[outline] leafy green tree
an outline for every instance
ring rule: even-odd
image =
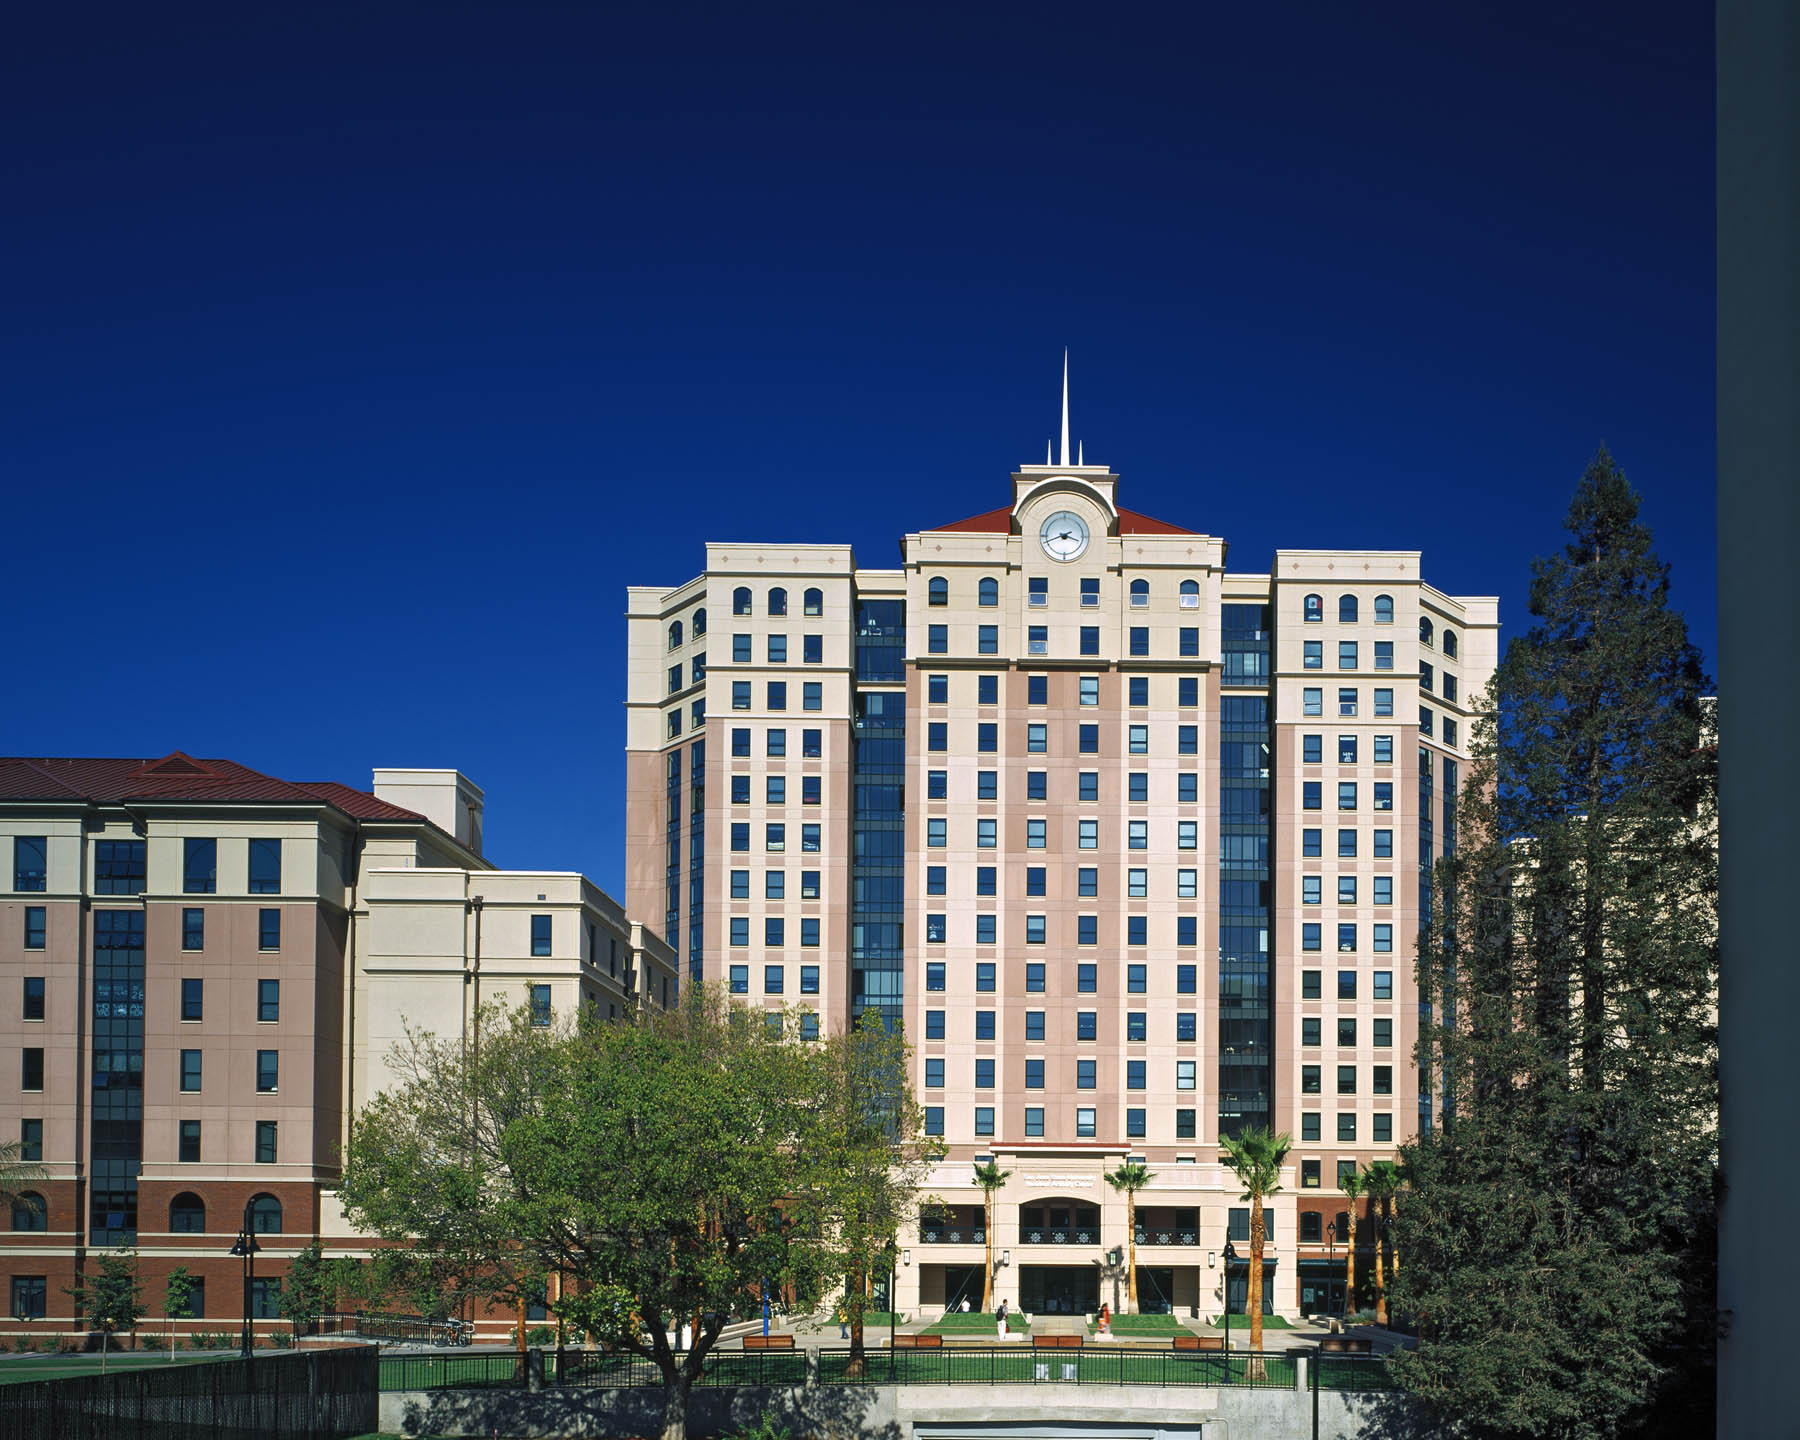
[[[47,1174],[41,1164],[22,1158],[22,1141],[14,1140],[0,1143],[0,1205],[10,1206],[19,1199],[29,1184],[44,1180]]]
[[[146,1313],[135,1251],[126,1249],[108,1251],[101,1256],[96,1274],[77,1277],[76,1284],[64,1292],[72,1296],[76,1316],[102,1335],[103,1369],[112,1334],[122,1331],[134,1331],[138,1321]]]
[[[581,1330],[656,1363],[666,1384],[662,1436],[684,1440],[688,1397],[732,1310],[753,1306],[762,1286],[831,1274],[886,1224],[875,1202],[845,1178],[824,1137],[847,1133],[832,1098],[845,1092],[829,1068],[830,1047],[802,1040],[704,986],[694,986],[672,1014],[645,1012],[611,1024],[586,1015],[557,1027],[533,1026],[527,1010],[484,1006],[480,1052],[425,1034],[410,1035],[389,1061],[399,1082],[363,1111],[347,1159],[342,1194],[354,1222],[404,1246],[412,1272],[511,1305],[540,1292],[549,1274],[566,1276],[555,1312]],[[848,1237],[835,1225],[834,1201],[862,1192],[868,1205]],[[875,1116],[903,1115],[905,1096],[869,1094],[865,1102]],[[695,1324],[692,1347],[678,1353],[669,1336],[686,1320]]]
[[[1418,988],[1439,1022],[1421,1026],[1420,1076],[1435,1088],[1439,1122],[1403,1151],[1410,1190],[1394,1224],[1408,1263],[1394,1279],[1393,1301],[1420,1323],[1425,1343],[1401,1360],[1409,1385],[1473,1436],[1601,1437],[1702,1432],[1711,1425],[1717,1148],[1715,760],[1702,699],[1708,684],[1629,485],[1604,450],[1584,473],[1568,513],[1565,549],[1534,566],[1530,628],[1507,647],[1474,730],[1472,770],[1455,803],[1456,846],[1436,868],[1430,928],[1421,934]]]
[[[1240,1198],[1251,1202],[1247,1306],[1251,1321],[1250,1349],[1254,1352],[1262,1349],[1264,1319],[1262,1314],[1264,1250],[1267,1234],[1263,1199],[1279,1191],[1279,1170],[1292,1144],[1289,1133],[1272,1134],[1264,1127],[1249,1127],[1236,1137],[1221,1136],[1222,1160],[1237,1176],[1245,1190]],[[1261,1361],[1251,1361],[1253,1371],[1260,1375]]]
[[[175,1319],[191,1318],[195,1281],[187,1267],[178,1265],[172,1268],[166,1277],[164,1297],[165,1335],[169,1342],[171,1358],[174,1352],[174,1340],[171,1322]]]
[[[808,1172],[778,1217],[786,1235],[799,1231],[821,1237],[814,1268],[844,1279],[851,1340],[847,1374],[861,1376],[865,1366],[864,1325],[871,1275],[890,1268],[900,1226],[916,1218],[920,1185],[927,1169],[943,1155],[942,1143],[922,1135],[922,1114],[907,1078],[909,1049],[899,1028],[865,1022],[830,1037],[818,1051],[818,1101],[811,1116]]]
[[[982,1189],[984,1197],[984,1234],[986,1247],[982,1312],[994,1311],[993,1214],[993,1196],[1010,1179],[1011,1171],[1001,1169],[991,1158],[984,1163],[973,1166],[974,1182]]]
[[[1136,1193],[1148,1184],[1154,1175],[1142,1163],[1128,1160],[1113,1171],[1106,1173],[1105,1178],[1110,1186],[1125,1195],[1127,1202],[1128,1272],[1127,1303],[1130,1314],[1138,1310],[1137,1271],[1135,1250],[1136,1238],[1135,1205]]]
[[[320,1242],[314,1241],[296,1253],[290,1263],[281,1292],[280,1314],[290,1320],[296,1342],[305,1326],[309,1329],[317,1324],[326,1307],[332,1286],[333,1266],[324,1259]]]

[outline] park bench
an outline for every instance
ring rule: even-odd
[[[927,1333],[899,1333],[894,1336],[894,1348],[919,1349],[942,1349],[943,1335]]]
[[[752,1333],[743,1337],[743,1346],[745,1350],[785,1350],[790,1351],[794,1349],[794,1337],[790,1334],[773,1333],[765,1335]]]
[[[1177,1334],[1172,1337],[1172,1348],[1177,1351],[1223,1351],[1223,1337],[1214,1335],[1200,1335],[1189,1332]]]
[[[1032,1337],[1033,1349],[1081,1349],[1083,1345],[1083,1337],[1078,1334],[1037,1334]]]
[[[1372,1353],[1372,1343],[1367,1337],[1326,1336],[1320,1340],[1321,1353],[1350,1354],[1359,1354],[1366,1355]]]

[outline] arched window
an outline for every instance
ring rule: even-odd
[[[1358,619],[1359,609],[1357,597],[1353,594],[1345,594],[1340,596],[1339,607],[1339,623],[1356,623]]]
[[[750,588],[746,586],[739,586],[733,590],[733,615],[748,615],[752,613],[752,597]]]
[[[1457,653],[1457,637],[1455,632],[1447,628],[1441,634],[1441,645],[1442,653],[1447,657],[1455,657]]]
[[[254,1234],[282,1234],[282,1206],[277,1198],[268,1194],[260,1194],[253,1198],[250,1204],[251,1227]]]
[[[1135,608],[1147,607],[1149,603],[1149,582],[1145,579],[1140,578],[1132,580],[1129,587],[1130,605]]]
[[[680,647],[683,643],[684,632],[682,622],[676,621],[670,625],[668,633],[668,647],[672,650]]]
[[[706,611],[703,607],[694,612],[692,620],[693,636],[698,638],[706,634]]]
[[[1391,595],[1382,594],[1376,596],[1373,603],[1375,624],[1392,624],[1394,619],[1394,603]]]
[[[982,607],[996,607],[999,603],[999,592],[998,581],[993,577],[984,577],[979,581],[978,590],[978,605]]]
[[[768,614],[772,616],[786,616],[788,608],[788,601],[786,588],[777,587],[770,590],[768,600]]]
[[[1420,616],[1419,635],[1421,644],[1428,646],[1433,644],[1434,627],[1430,619],[1425,616]]]
[[[174,1197],[170,1203],[169,1222],[170,1231],[176,1233],[204,1233],[206,1229],[206,1217],[204,1203],[200,1197],[190,1192],[183,1192]]]
[[[1199,585],[1197,581],[1189,579],[1181,581],[1179,604],[1181,608],[1199,608]]]
[[[1307,622],[1322,622],[1323,616],[1323,604],[1322,597],[1317,594],[1309,594],[1304,597],[1303,604],[1303,619]]]
[[[935,576],[930,579],[928,587],[928,605],[934,607],[948,606],[948,586],[947,579],[942,576]]]
[[[25,1191],[16,1196],[12,1205],[12,1231],[42,1232],[47,1229],[47,1205],[43,1197],[35,1192]]]
[[[803,594],[803,614],[807,616],[821,616],[823,608],[823,591],[819,588],[813,587],[805,590]]]

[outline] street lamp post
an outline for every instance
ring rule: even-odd
[[[1341,1313],[1337,1307],[1331,1305],[1329,1300],[1337,1294],[1337,1284],[1335,1266],[1335,1240],[1337,1236],[1337,1228],[1335,1220],[1326,1223],[1325,1229],[1328,1241],[1328,1266],[1327,1275],[1328,1297],[1328,1309],[1335,1315]]]
[[[1236,1257],[1234,1246],[1228,1237],[1222,1253],[1224,1261],[1222,1290],[1223,1302],[1224,1348],[1228,1356],[1231,1349],[1230,1334],[1229,1290],[1230,1286],[1230,1265]]]
[[[240,1233],[229,1253],[244,1258],[243,1305],[243,1325],[241,1341],[241,1355],[247,1362],[253,1355],[252,1309],[252,1296],[254,1276],[254,1256],[259,1247],[253,1231],[252,1201],[246,1201]]]

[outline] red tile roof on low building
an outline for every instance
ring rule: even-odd
[[[1009,506],[938,527],[932,533],[1010,533],[1014,511]],[[1200,533],[1127,509],[1118,511],[1119,533],[1134,535],[1190,535]]]
[[[71,801],[110,805],[129,802],[178,801],[213,803],[329,805],[356,819],[423,821],[426,817],[339,782],[288,782],[226,759],[197,759],[179,751],[155,759],[87,757],[0,757],[0,800]]]

